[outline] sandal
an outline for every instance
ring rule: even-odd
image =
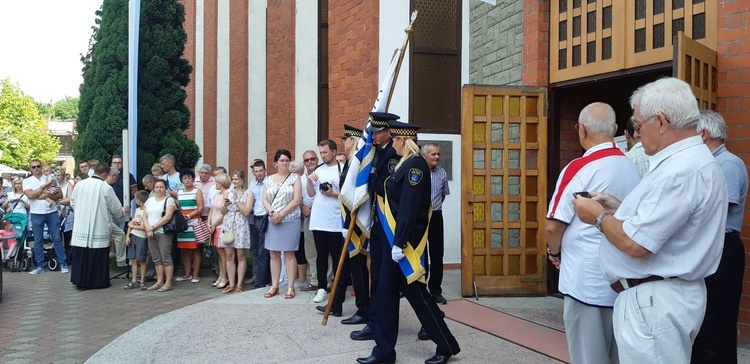
[[[164,292],[173,290],[173,286],[171,285],[165,285],[163,286],[156,291],[160,292]]]
[[[231,293],[233,292],[235,287],[233,286],[228,286],[221,292],[224,294]]]
[[[279,288],[277,287],[273,287],[263,296],[266,298],[270,298],[278,294],[279,290]]]
[[[132,289],[137,288],[137,283],[132,281],[127,284],[127,285],[123,287],[123,289],[128,290]]]
[[[239,293],[243,292],[243,287],[239,285],[237,285],[234,291],[234,293]]]
[[[146,286],[145,282],[139,282],[138,284],[138,288],[142,289],[140,290],[146,290],[147,288],[147,284]]]
[[[160,289],[163,285],[164,284],[154,284],[147,288],[146,290],[153,291]]]
[[[295,292],[294,288],[289,288],[286,294],[285,295],[285,299],[291,299],[295,297]]]
[[[228,286],[228,281],[223,281],[219,283],[215,286],[218,289],[223,289]]]

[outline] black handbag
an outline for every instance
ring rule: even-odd
[[[188,228],[187,220],[185,218],[182,214],[180,209],[179,204],[176,204],[175,210],[172,215],[171,219],[163,226],[164,234],[173,234],[179,232],[185,232]],[[162,217],[165,215],[166,211],[168,196],[164,202],[164,209],[162,213]]]
[[[269,215],[267,214],[262,217],[261,217],[257,228],[260,233],[263,233],[267,231],[269,220]]]

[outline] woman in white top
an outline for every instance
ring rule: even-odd
[[[301,213],[300,209],[302,190],[298,174],[290,172],[289,167],[291,160],[291,152],[282,149],[275,152],[274,164],[278,172],[266,178],[263,190],[263,206],[269,213],[269,222],[265,239],[265,246],[270,254],[270,263],[272,283],[272,288],[263,296],[267,298],[275,296],[279,290],[279,280],[281,269],[281,252],[285,250],[284,259],[286,265],[288,288],[285,298],[290,299],[295,297],[294,283],[297,271],[297,264],[294,252],[298,250]]]
[[[157,290],[161,292],[172,290],[172,279],[174,271],[171,252],[172,248],[172,234],[168,234],[164,233],[163,226],[169,222],[176,208],[176,203],[175,199],[168,196],[166,180],[160,179],[154,183],[154,189],[155,195],[147,200],[145,205],[147,217],[144,222],[149,243],[149,251],[155,266],[157,277],[157,282],[146,290]]]
[[[6,212],[11,212],[20,213],[26,215],[28,211],[29,207],[29,201],[27,196],[23,192],[23,181],[21,178],[17,178],[13,183],[12,188],[12,192],[8,192],[6,201],[3,204],[3,208]]]
[[[216,248],[218,255],[219,275],[217,280],[211,285],[219,289],[226,289],[228,282],[226,263],[225,245],[221,241],[221,234],[223,227],[224,214],[225,216],[229,202],[227,198],[228,194],[228,189],[231,185],[231,178],[225,173],[220,173],[214,177],[216,186],[220,191],[211,197],[210,206],[210,211],[207,219],[209,230],[212,235],[212,240],[211,245]]]

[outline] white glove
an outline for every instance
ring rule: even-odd
[[[393,246],[392,249],[392,260],[395,262],[397,262],[404,258],[405,256],[402,249],[401,248],[397,246]]]

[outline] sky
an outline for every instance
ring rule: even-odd
[[[99,9],[103,0],[0,0],[0,69],[0,79],[10,78],[27,95],[32,96],[37,102],[54,102],[67,97],[79,97],[79,87],[82,82],[80,57],[86,53],[95,17],[95,11]]]

